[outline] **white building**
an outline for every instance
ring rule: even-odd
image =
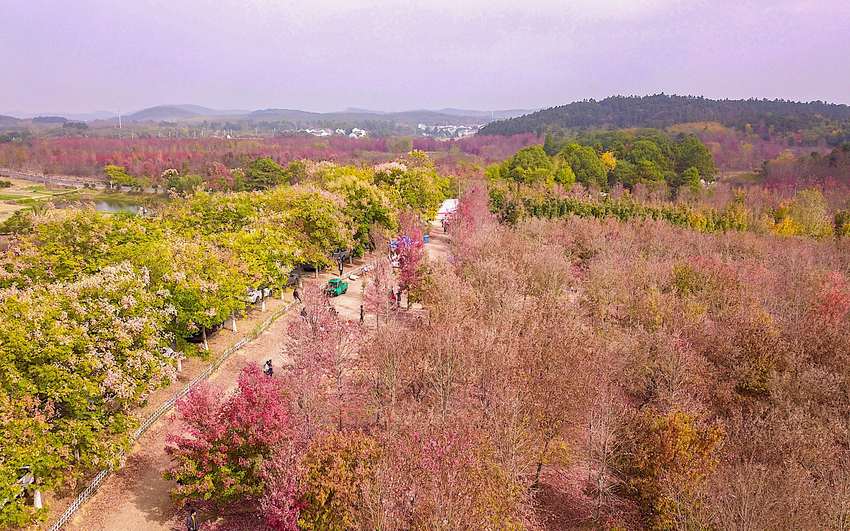
[[[458,199],[446,199],[440,207],[436,216],[436,219],[440,220],[445,219],[449,217],[456,211],[458,204]]]

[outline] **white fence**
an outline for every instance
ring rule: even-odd
[[[173,407],[177,400],[190,391],[193,387],[206,378],[227,359],[230,355],[255,338],[291,307],[294,303],[290,302],[277,310],[257,327],[253,332],[227,349],[209,366],[174,396],[157,408],[131,435],[131,443],[135,441],[145,433],[161,416]],[[58,531],[67,523],[78,509],[92,496],[107,477],[113,472],[112,467],[101,471],[68,508],[54,525],[48,531]],[[120,460],[123,455],[123,451],[117,456]]]

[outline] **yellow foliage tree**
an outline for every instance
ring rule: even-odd
[[[678,529],[676,519],[682,508],[680,499],[697,490],[717,464],[716,450],[720,446],[722,433],[720,429],[705,424],[699,417],[675,410],[665,415],[659,415],[657,411],[651,409],[636,415],[628,431],[629,435],[617,460],[617,464],[624,483],[622,494],[638,503],[649,530],[669,530]]]
[[[612,172],[615,168],[617,164],[617,161],[614,153],[610,151],[606,151],[600,155],[600,159],[603,163],[607,169],[608,173]]]

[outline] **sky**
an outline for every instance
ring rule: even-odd
[[[0,5],[0,111],[84,113],[99,110],[128,112],[162,104],[194,104],[219,109],[283,108],[327,112],[353,107],[380,110],[438,109],[448,107],[485,110],[545,108],[584,99],[620,95],[674,94],[726,98],[759,98],[850,103],[850,0],[305,0],[1,0]]]

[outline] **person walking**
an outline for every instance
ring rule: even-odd
[[[344,268],[344,263],[342,259],[341,258],[338,262],[339,276],[342,277]]]
[[[293,299],[298,302],[303,304],[299,293],[297,287],[293,289]]]
[[[361,303],[360,308],[360,317],[359,319],[361,326],[364,322],[364,307]]]
[[[307,311],[306,306],[303,306],[301,311],[300,314],[302,318],[306,321],[307,319]]]
[[[196,511],[194,509],[190,509],[190,514],[187,519],[186,523],[187,527],[187,531],[199,531],[199,527],[197,521]]]

